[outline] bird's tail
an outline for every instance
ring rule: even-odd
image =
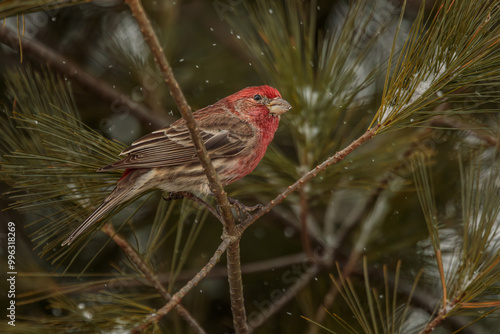
[[[62,246],[69,245],[77,237],[91,226],[97,222],[118,205],[130,199],[143,190],[138,184],[134,184],[139,177],[143,175],[145,171],[141,170],[136,170],[135,173],[125,172],[123,177],[111,193],[98,208],[77,227],[61,245]]]
[[[79,225],[61,245],[62,246],[69,245],[77,237],[87,229],[98,221],[106,215],[110,211],[123,201],[121,200],[126,196],[126,192],[122,190],[122,194],[117,194],[120,196],[115,196],[111,199],[109,199],[110,195],[96,210]]]

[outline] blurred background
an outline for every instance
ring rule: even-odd
[[[434,252],[439,241],[453,297],[468,292],[463,283],[478,277],[452,271],[465,265],[460,254],[473,258],[479,268],[491,270],[483,279],[485,291],[473,290],[491,304],[461,309],[438,325],[434,333],[494,333],[500,323],[489,311],[498,304],[498,209],[498,156],[498,73],[491,69],[495,76],[472,88],[450,89],[457,96],[418,111],[398,127],[391,127],[321,174],[251,226],[241,240],[243,283],[249,326],[254,333],[327,333],[326,327],[333,333],[377,333],[359,324],[360,314],[351,309],[355,298],[368,319],[385,319],[375,325],[383,332],[419,333],[439,314],[443,291]],[[136,139],[181,117],[134,18],[123,1],[1,1],[0,87],[2,167],[0,189],[1,223],[16,222],[16,328],[0,323],[1,332],[35,333],[80,332],[125,333],[165,302],[103,232],[93,232],[64,250],[58,245],[110,191],[120,175],[95,173],[96,169],[113,161],[121,150]],[[268,202],[310,170],[363,134],[376,116],[382,101],[389,56],[403,47],[415,19],[432,17],[434,1],[407,1],[404,8],[400,1],[253,1],[233,0],[194,1],[142,1],[179,83],[193,111],[249,86],[266,84],[276,87],[294,108],[283,116],[274,140],[262,162],[252,174],[227,188],[229,195],[248,205]],[[110,219],[173,294],[206,263],[221,242],[222,225],[198,205],[186,200],[165,201],[159,192],[152,192],[125,206]],[[224,255],[219,265],[181,301],[207,333],[233,333]],[[482,247],[493,267],[464,251],[464,220],[479,221],[485,210],[481,201],[489,203],[488,240]],[[190,333],[193,329],[173,311],[148,331],[164,333]],[[11,152],[54,153],[43,144],[50,141],[59,148],[56,171],[50,163]],[[435,204],[437,236],[430,235],[425,204],[428,199]],[[349,278],[351,283],[338,290],[330,276]],[[464,213],[467,201],[475,203],[478,213],[467,218]],[[0,293],[3,308],[9,303],[3,278]],[[46,134],[33,130],[32,123],[46,121]],[[360,293],[350,302],[338,291],[352,291]],[[463,194],[491,196],[476,202]],[[6,268],[6,248],[2,246],[0,263]],[[462,111],[442,118],[444,110]],[[1,230],[0,243],[6,244],[6,231]],[[352,329],[347,329],[336,318],[343,318]],[[64,161],[81,159],[77,167]],[[461,328],[475,319],[481,320],[469,327]],[[374,290],[365,291],[367,280]]]

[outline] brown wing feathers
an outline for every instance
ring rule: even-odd
[[[155,131],[137,140],[129,147],[123,151],[120,155],[127,155],[125,158],[102,168],[99,171],[119,169],[131,169],[176,166],[198,161],[194,146],[193,146],[189,132],[183,120],[180,120],[169,127]],[[235,126],[231,128],[246,129],[240,133],[235,133],[230,130],[220,130],[216,124],[199,124],[200,128],[200,133],[209,154],[212,159],[219,157],[233,156],[239,153],[248,146],[248,138],[254,136],[255,129],[249,124],[236,117],[230,115],[229,117],[232,122],[237,123],[243,122],[245,126]]]

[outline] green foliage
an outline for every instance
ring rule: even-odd
[[[29,69],[18,72],[12,71],[6,76],[9,95],[14,103],[13,110],[2,123],[2,131],[5,135],[2,144],[3,157],[1,177],[3,181],[11,185],[12,189],[8,194],[14,200],[13,207],[34,212],[43,212],[42,217],[33,223],[39,228],[33,235],[33,239],[45,256],[60,244],[66,235],[105,197],[105,190],[118,179],[118,173],[99,174],[95,172],[98,168],[114,161],[118,153],[125,147],[121,144],[108,140],[81,123],[71,95],[64,80],[46,72],[33,72]],[[53,253],[48,258],[59,259],[59,253]],[[64,258],[71,256],[65,248],[62,252]]]
[[[294,142],[294,155],[290,155],[290,145],[280,147],[268,154],[259,171],[260,180],[250,179],[252,191],[262,194],[283,184],[290,183],[357,137],[368,123],[370,104],[361,104],[361,95],[374,84],[384,65],[371,65],[372,71],[361,71],[373,55],[373,49],[380,35],[365,36],[360,33],[366,25],[374,21],[375,6],[373,2],[359,1],[352,3],[339,30],[327,30],[322,38],[317,32],[316,2],[272,2],[258,1],[247,5],[248,21],[241,21],[241,13],[227,17],[240,41],[246,48],[261,75],[277,85],[292,102],[294,109],[283,119]],[[429,16],[421,6],[401,49],[398,44],[402,23],[403,12],[395,35],[380,103],[371,125],[382,124],[377,133],[403,128],[429,126],[435,117],[498,111],[497,106],[490,104],[498,101],[499,55],[499,7],[488,3],[455,2],[451,0],[437,3]],[[353,242],[353,254],[360,254],[372,245],[382,252],[378,238],[391,239],[391,231],[379,231],[393,209],[390,204],[399,204],[393,196],[403,196],[408,189],[404,173],[397,173],[413,151],[428,151],[428,147],[421,147],[420,141],[428,140],[436,150],[436,142],[428,139],[430,131],[394,133],[362,148],[306,186],[300,196],[291,197],[280,209],[279,218],[302,229],[305,218],[308,231],[317,242],[338,245],[346,229],[359,225],[359,232]],[[380,306],[370,303],[371,320],[362,317],[365,313],[358,299],[353,297],[348,304],[354,309],[365,333],[376,332],[380,324],[385,332],[401,332],[408,324],[402,321],[393,326],[382,326],[392,316],[380,313]],[[431,244],[439,251],[440,228],[433,200],[433,190],[430,186],[426,191],[418,192],[431,236]],[[472,124],[476,135],[492,125],[483,123],[484,129]],[[423,169],[419,169],[417,180],[428,176]],[[379,27],[380,32],[389,30],[389,21]],[[489,228],[483,236],[493,237],[496,232]],[[348,216],[343,209],[346,204],[353,212]],[[483,252],[486,241],[477,245]],[[458,121],[459,126],[466,126],[463,118]],[[468,260],[464,258],[450,263],[461,263]],[[400,229],[394,228],[395,238]],[[378,321],[378,325],[372,325],[370,321]],[[454,276],[452,281],[461,282]],[[492,281],[498,278],[492,274]]]
[[[391,6],[387,18],[380,20],[380,2],[368,1],[260,1],[224,1],[229,31],[207,2],[195,1],[173,8],[165,2],[148,2],[148,11],[158,16],[156,30],[168,40],[165,46],[188,100],[201,107],[241,87],[255,84],[255,71],[264,83],[276,86],[294,108],[282,116],[282,123],[274,141],[255,172],[229,188],[231,196],[265,204],[299,178],[360,136],[367,128],[380,125],[376,136],[287,198],[246,232],[240,242],[246,307],[258,314],[248,319],[264,319],[254,332],[297,331],[315,333],[321,328],[334,333],[399,333],[431,331],[441,326],[444,333],[461,330],[454,317],[469,316],[466,322],[496,330],[497,310],[500,275],[498,170],[500,54],[500,7],[492,1],[437,1],[433,9],[420,9],[410,23],[411,12]],[[59,330],[110,331],[139,325],[165,303],[156,290],[144,283],[144,273],[115,248],[112,241],[87,234],[65,249],[58,245],[102,200],[119,178],[119,173],[96,173],[96,169],[114,161],[125,145],[106,138],[83,123],[96,127],[110,107],[100,102],[99,92],[83,92],[76,79],[70,82],[48,70],[34,70],[28,65],[3,73],[5,89],[1,101],[8,101],[0,123],[0,180],[9,187],[5,196],[29,224],[30,240],[49,263],[28,266],[20,281],[43,276],[43,286],[21,288],[27,292],[19,296],[20,332],[51,332]],[[204,209],[188,201],[165,202],[155,192],[121,208],[113,221],[143,262],[172,294],[201,268],[220,241],[221,228]],[[124,38],[76,39],[66,36],[56,48],[64,55],[76,44],[87,51],[79,60],[89,72],[132,95],[142,82],[144,99],[156,113],[174,108],[152,66],[147,49],[140,44],[135,55],[122,55],[131,49]],[[208,332],[231,331],[225,271],[216,271],[181,301]],[[41,1],[0,2],[1,17],[30,13],[50,3]],[[187,324],[176,314],[149,328],[153,332],[190,332]],[[80,25],[93,32],[95,14],[104,10],[91,4],[85,7]],[[72,31],[57,18],[58,28],[36,37],[50,46],[60,39],[60,31]],[[61,17],[71,17],[73,7],[60,10]],[[121,8],[106,13],[111,17],[123,13]],[[56,7],[78,2],[49,2]],[[64,276],[46,273],[62,268]],[[129,37],[126,23],[118,31]],[[328,277],[332,271],[338,272],[332,284]],[[143,133],[153,130],[149,124],[143,124]],[[129,132],[130,142],[140,136]],[[246,57],[237,48],[243,46]],[[278,296],[289,298],[286,304]]]
[[[376,288],[371,286],[370,281],[366,256],[363,259],[363,265],[365,296],[359,296],[355,285],[350,279],[343,276],[341,269],[337,266],[339,277],[337,281],[332,275],[332,281],[340,293],[354,315],[361,328],[363,333],[373,334],[378,333],[410,333],[407,322],[410,316],[410,305],[412,297],[416,290],[417,284],[422,273],[418,273],[413,284],[407,300],[404,304],[397,298],[401,267],[401,263],[398,262],[395,272],[390,274],[386,266],[383,267],[384,290],[381,294]],[[330,314],[335,320],[339,322],[346,331],[350,333],[359,333],[349,325],[349,323],[334,314]],[[368,309],[364,307],[364,301],[367,301]],[[388,288],[393,285],[393,292]]]
[[[424,212],[424,216],[428,226],[430,237],[430,241],[439,264],[441,260],[445,266],[442,274],[443,288],[443,306],[446,310],[446,315],[451,316],[472,308],[499,306],[495,297],[498,292],[498,283],[500,279],[500,241],[498,237],[499,228],[500,198],[498,194],[498,182],[500,178],[500,166],[496,149],[487,149],[481,148],[471,154],[467,166],[462,157],[459,162],[461,187],[461,207],[460,224],[454,224],[452,234],[442,228],[445,222],[440,222],[440,215],[436,207],[431,175],[425,157],[420,154],[413,158],[417,189]],[[452,247],[444,247],[440,244],[442,239],[445,244],[450,244],[449,238],[453,239]]]
[[[379,23],[371,34],[366,33],[368,25],[373,25],[376,3],[369,1],[357,1],[346,7],[346,15],[333,27],[317,28],[317,3],[297,1],[279,2],[256,1],[236,8],[234,14],[226,17],[263,78],[280,88],[281,93],[291,102],[293,109],[283,116],[284,130],[278,136],[287,138],[280,146],[270,149],[254,175],[243,180],[249,186],[239,187],[238,193],[258,193],[260,198],[271,199],[277,191],[290,184],[330,156],[347,145],[365,131],[373,117],[370,112],[376,108],[376,80],[383,72],[384,64],[373,60],[385,57],[379,55],[376,47],[380,36],[384,35],[396,20],[392,19]],[[411,135],[403,138],[389,139],[393,147],[384,152],[384,144],[380,145],[375,157],[370,149],[358,151],[304,186],[303,193],[307,202],[308,228],[324,242],[332,242],[336,237],[335,226],[339,218],[334,216],[337,194],[332,189],[351,191],[355,187],[365,194],[378,186],[380,176],[387,172],[389,164],[395,169],[400,163],[395,158],[394,150],[402,152],[411,144]],[[299,196],[292,196],[278,209],[285,219],[299,228],[300,224],[301,200]]]
[[[294,145],[298,164],[302,169],[289,176],[296,178],[300,173],[313,167],[347,143],[345,137],[352,139],[364,131],[367,119],[353,102],[356,96],[374,82],[382,67],[368,61],[376,41],[376,34],[369,36],[361,34],[373,17],[365,13],[373,6],[367,1],[359,1],[351,6],[344,22],[337,29],[327,30],[323,33],[317,31],[317,11],[315,1],[309,2],[294,1],[269,3],[264,0],[246,4],[246,13],[238,13],[227,18],[258,69],[262,78],[278,87],[282,93],[292,103],[293,108],[283,119]],[[279,157],[272,156],[271,166],[287,166],[295,163],[288,155],[282,152]],[[383,33],[387,25],[382,25],[376,33]],[[240,21],[246,15],[248,20]]]
[[[118,153],[126,147],[119,142],[107,139],[81,122],[72,97],[70,86],[65,80],[45,71],[40,72],[26,68],[9,72],[6,76],[9,97],[13,102],[13,111],[3,115],[3,121],[0,125],[3,139],[1,143],[2,155],[0,176],[2,181],[10,185],[12,190],[6,193],[13,202],[11,207],[25,213],[33,219],[28,228],[35,230],[31,237],[37,248],[41,248],[40,254],[58,265],[64,264],[64,272],[91,246],[92,237],[84,236],[69,247],[59,247],[63,239],[103,200],[120,176],[120,172],[96,173],[97,169],[116,160]],[[152,310],[149,305],[158,298],[158,294],[146,295],[140,290],[129,289],[129,294],[103,292],[105,296],[95,300],[96,293],[82,294],[79,302],[64,295],[87,290],[103,282],[94,280],[92,275],[84,273],[102,255],[109,241],[93,251],[88,263],[78,269],[89,282],[62,288],[54,295],[52,285],[37,292],[38,297],[27,296],[23,303],[30,304],[46,298],[51,300],[49,308],[64,315],[53,319],[23,317],[39,328],[44,328],[49,331],[75,328],[86,331],[126,328],[139,325]],[[179,217],[171,217],[177,202],[160,201],[148,238],[142,238],[143,233],[130,224],[131,220],[151,196],[146,196],[129,216],[124,219],[120,229],[126,225],[132,230],[138,250],[142,249],[143,259],[151,268],[156,261],[157,254],[165,251],[165,245],[171,242],[174,246],[172,260],[166,266],[171,268],[170,287],[175,284],[177,275],[185,266],[191,250],[206,221],[207,213],[189,202],[182,202]],[[133,264],[126,262],[126,271],[120,269],[114,283],[119,286],[126,285],[127,280],[141,278],[142,274]],[[159,332],[159,327],[153,326],[149,332]],[[186,225],[195,213],[192,226]],[[30,325],[23,329],[28,332],[34,330]],[[107,284],[113,281],[106,279]]]
[[[384,89],[381,106],[376,115],[376,121],[382,125],[380,132],[397,125],[404,126],[423,123],[435,115],[441,115],[436,108],[444,103],[462,103],[467,100],[471,101],[471,95],[466,90],[475,92],[480,98],[482,94],[491,94],[491,88],[498,89],[495,84],[500,74],[500,55],[498,49],[498,37],[499,29],[497,20],[500,8],[486,1],[479,2],[468,2],[449,0],[436,2],[433,12],[425,23],[424,6],[422,6],[416,19],[412,26],[405,44],[401,51],[396,53],[394,46],[391,55],[389,68]],[[468,107],[454,107],[450,113],[457,113],[461,111],[474,112],[490,99],[476,99],[477,102]]]
[[[138,325],[143,321],[146,315],[155,310],[144,306],[141,302],[152,297],[148,295],[140,296],[136,294],[131,295],[126,293],[114,294],[105,291],[100,294],[91,293],[83,294],[77,298],[71,298],[64,296],[58,296],[49,300],[49,307],[58,315],[52,318],[28,317],[23,317],[27,324],[22,326],[22,333],[59,332],[70,332],[74,331],[92,333],[90,332],[108,331],[113,332],[124,331],[131,327]],[[161,333],[159,326],[153,326],[146,333]]]

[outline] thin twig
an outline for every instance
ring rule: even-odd
[[[427,325],[423,331],[420,332],[423,334],[429,334],[433,332],[436,328],[446,317],[446,313],[445,309],[440,309],[440,310],[434,319],[429,323]]]
[[[380,125],[377,125],[372,128],[368,129],[365,133],[342,150],[338,152],[333,156],[329,158],[302,177],[290,186],[288,188],[251,217],[243,222],[238,227],[240,233],[241,233],[256,220],[271,210],[275,206],[285,199],[288,195],[297,190],[305,183],[316,177],[319,172],[323,171],[330,166],[340,161],[366,141],[372,138],[376,133]],[[298,285],[297,289],[294,289],[282,299],[275,303],[269,315],[265,315],[260,319],[266,319],[274,313],[300,290]],[[260,321],[250,325],[250,333],[255,328],[261,325]],[[318,272],[313,270],[314,275],[308,275],[309,279],[313,277]],[[308,280],[300,280],[299,283],[306,284]]]
[[[174,75],[170,65],[164,54],[157,36],[139,0],[125,0],[138,24],[146,42],[149,46],[152,52],[172,96],[182,116],[185,120],[199,159],[204,169],[209,182],[211,191],[213,192],[222,211],[225,227],[230,229],[234,228],[234,221],[226,194],[206,150],[205,146],[201,137],[190,107]]]
[[[377,199],[385,188],[386,189],[389,183],[397,174],[388,173],[390,174],[383,178],[379,184],[370,195],[368,200],[365,204],[365,209],[354,210],[358,212],[351,222],[346,224],[344,229],[337,231],[337,239],[335,243],[337,246],[332,249],[333,254],[335,254],[339,251],[339,247],[348,236],[353,229],[360,224],[367,211],[373,208]],[[314,324],[315,323],[322,323],[327,313],[325,310],[330,308],[334,302],[338,292],[336,287],[332,286],[323,299],[323,303],[318,308],[313,319],[314,323],[310,325],[308,331],[309,334],[315,334],[320,331],[320,327]],[[423,138],[426,138],[432,130],[431,128],[422,128],[419,132],[417,138],[401,156],[406,159],[417,149]],[[359,254],[352,252],[343,271],[342,275],[346,277],[350,276],[353,270],[353,266],[359,256]],[[400,166],[392,169],[398,170]]]
[[[231,210],[230,204],[221,182],[206,150],[190,108],[179,85],[174,76],[169,63],[164,54],[159,41],[147,16],[139,0],[125,0],[137,21],[146,42],[149,46],[168,86],[171,94],[185,121],[188,128],[199,159],[208,179],[210,188],[216,198],[221,214],[224,227],[224,242],[231,239],[231,243],[238,243],[241,235],[238,233]],[[237,293],[231,293],[231,296],[243,296],[241,277],[241,265],[239,259],[239,255],[236,259],[236,252],[229,252],[228,257],[232,259],[228,261],[229,283],[231,291],[241,290]],[[233,315],[240,314],[241,310],[245,311],[243,298],[239,298],[235,299],[231,298],[231,304]],[[236,324],[243,324],[243,328],[235,327],[236,333],[245,333],[245,322],[238,321]],[[237,276],[230,273],[239,273]]]
[[[213,268],[220,260],[221,257],[228,248],[230,243],[230,239],[224,239],[217,249],[214,254],[205,266],[189,281],[185,285],[185,286],[172,296],[169,302],[160,309],[158,311],[155,316],[151,316],[148,320],[148,322],[134,329],[134,333],[135,332],[139,333],[145,329],[153,323],[158,321],[169,312],[174,308],[176,308],[180,305],[178,305],[187,293],[197,285]]]
[[[119,103],[125,107],[137,118],[158,128],[165,126],[169,120],[163,115],[157,113],[153,114],[151,110],[136,102],[130,99],[130,97],[116,89],[107,83],[92,76],[86,72],[75,63],[57,53],[43,44],[32,39],[25,37],[18,36],[18,33],[0,25],[0,42],[15,49],[22,47],[23,52],[32,56],[32,58],[47,64],[52,68],[54,68],[68,77],[73,79],[88,89],[96,92],[105,99]]]
[[[380,127],[380,123],[369,129],[361,136],[352,142],[345,148],[326,160],[325,161],[308,172],[290,186],[284,191],[253,215],[238,225],[238,230],[240,234],[258,219],[268,212],[274,207],[283,201],[287,197],[298,189],[304,184],[316,177],[318,173],[323,171],[330,166],[337,163],[342,160],[353,151],[366,141],[374,137],[377,131]]]
[[[314,178],[317,174],[333,164],[341,160],[364,142],[368,140],[374,136],[378,126],[368,130],[360,137],[344,149],[327,160],[305,175],[277,197],[274,201],[272,201],[250,219],[255,220],[270,210],[274,206],[285,198],[292,192],[300,188],[300,186]],[[171,301],[161,308],[154,317],[150,317],[148,323],[134,329],[138,331],[145,329],[148,325],[158,320],[170,311],[173,307],[179,303],[186,294],[202,280],[219,260],[223,253],[228,248],[231,243],[236,243],[240,240],[235,240],[234,237],[226,234],[221,244],[214,255],[201,271],[181,289],[173,296]],[[308,274],[303,276],[299,282],[291,288],[291,292],[286,294],[283,298],[278,301],[270,312],[261,318],[267,318],[271,316],[291,299],[317,273],[319,269],[308,271]],[[250,332],[262,323],[252,323],[250,328],[244,326],[238,330],[242,331],[249,330]],[[248,224],[242,228],[238,227],[238,231],[241,235],[245,228],[249,226],[252,222],[244,221]],[[243,304],[243,299],[235,301]],[[241,283],[241,270],[239,270],[240,275],[239,280]],[[235,322],[239,320],[235,318]]]
[[[116,233],[115,229],[113,228],[111,224],[106,224],[102,227],[102,231],[111,237],[114,242],[120,247],[125,254],[137,267],[144,275],[146,278],[161,295],[164,299],[168,301],[172,299],[172,297],[165,289],[157,277],[144,262],[136,251],[126,240]],[[177,312],[193,329],[197,333],[206,333],[204,329],[200,326],[190,313],[181,305],[178,302],[175,307]]]
[[[366,131],[361,137],[354,141],[350,145],[309,172],[296,182],[267,205],[236,228],[230,209],[229,202],[206,151],[190,109],[180,88],[174,77],[170,66],[164,55],[161,47],[149,21],[144,12],[139,0],[125,0],[136,18],[146,41],[149,45],[161,70],[173,97],[188,127],[200,161],[205,169],[211,188],[215,195],[221,211],[225,229],[224,234],[224,240],[221,246],[225,246],[221,253],[230,247],[232,252],[228,252],[228,273],[231,292],[231,301],[236,333],[247,333],[245,310],[244,306],[238,243],[242,233],[246,228],[293,192],[331,165],[341,160],[364,142],[373,137],[379,127],[378,125]],[[181,298],[205,276],[199,274],[205,271],[203,270],[175,295],[175,299],[165,305],[151,321],[156,321],[156,317],[160,317],[167,313]]]

